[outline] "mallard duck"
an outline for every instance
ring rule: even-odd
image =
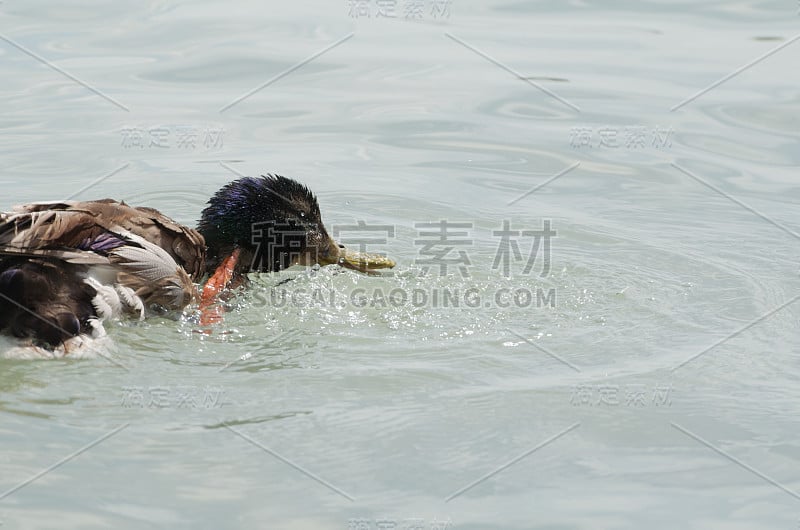
[[[225,185],[207,203],[196,230],[180,224],[152,208],[131,206],[111,199],[38,203],[15,207],[11,213],[0,213],[0,331],[43,351],[67,354],[82,343],[82,338],[104,336],[103,320],[128,315],[142,320],[152,312],[179,311],[199,298],[202,311],[201,324],[214,324],[220,316],[211,309],[219,292],[228,287],[245,283],[247,272],[275,272],[293,265],[336,264],[363,272],[395,266],[393,261],[382,256],[353,252],[334,242],[323,225],[317,198],[306,186],[283,176],[270,175],[257,178],[245,177]],[[194,284],[203,281],[207,271],[212,273],[199,297]]]

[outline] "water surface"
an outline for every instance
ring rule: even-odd
[[[168,2],[122,5],[7,1],[0,4],[0,56],[5,74],[0,88],[2,209],[33,200],[112,197],[157,208],[184,223],[194,224],[208,196],[238,174],[280,173],[300,179],[317,193],[328,228],[364,223],[394,227],[393,236],[369,249],[388,253],[400,263],[394,275],[368,277],[331,269],[290,271],[291,282],[263,275],[227,316],[224,332],[203,338],[188,318],[109,325],[115,361],[0,362],[0,491],[7,492],[80,450],[80,454],[0,500],[2,528],[391,528],[586,528],[795,528],[800,517],[800,447],[796,443],[798,322],[798,287],[798,115],[800,108],[796,42],[687,103],[687,98],[797,35],[797,4],[776,1],[744,2],[452,2],[446,16],[429,1],[418,19],[398,1],[395,20],[351,12],[349,3]],[[468,267],[423,273],[419,225],[443,221],[466,224]],[[521,258],[494,268],[504,220],[512,230],[540,230],[548,220],[556,231],[547,272],[541,259],[525,274],[533,238],[519,237]],[[449,291],[479,297],[480,303],[417,302],[410,295]],[[533,294],[531,305],[499,307],[494,295],[519,290]],[[104,94],[108,100],[34,58],[34,54]],[[381,301],[372,293],[407,292],[407,301]],[[299,63],[341,40],[340,44],[286,74]],[[536,306],[536,292],[555,297]],[[265,88],[221,110],[264,83]]]

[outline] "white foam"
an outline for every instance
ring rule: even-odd
[[[102,335],[94,337],[84,334],[69,339],[52,351],[35,345],[29,340],[6,338],[0,344],[0,357],[5,359],[22,360],[67,359],[94,359],[100,357],[112,357],[111,352],[113,348],[113,341],[103,331]]]

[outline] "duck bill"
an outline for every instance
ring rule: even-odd
[[[363,252],[359,252],[339,247],[338,261],[334,262],[341,266],[364,273],[373,273],[377,270],[382,269],[394,268],[397,263],[393,260],[381,255]]]

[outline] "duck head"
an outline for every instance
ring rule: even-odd
[[[383,256],[351,251],[334,241],[324,226],[316,197],[307,187],[292,179],[275,175],[257,177],[245,177],[227,184],[211,198],[202,213],[198,229],[205,239],[207,248],[207,270],[214,271],[223,263],[232,268],[232,274],[245,274],[249,272],[275,272],[294,265],[334,264],[367,273],[377,269],[392,268],[395,262]]]

